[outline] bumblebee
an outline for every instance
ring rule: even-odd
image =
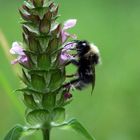
[[[79,90],[81,90],[86,86],[90,84],[92,84],[92,91],[93,91],[95,83],[95,66],[100,63],[100,55],[99,50],[94,44],[90,44],[88,41],[84,40],[82,41],[75,41],[76,43],[76,45],[77,59],[73,59],[68,63],[71,63],[77,66],[77,71],[76,76],[78,77],[74,79],[64,85],[64,87],[69,88],[73,87]],[[74,76],[73,74],[72,76]]]

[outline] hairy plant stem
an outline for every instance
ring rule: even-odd
[[[50,129],[42,129],[43,136],[43,140],[50,140]]]

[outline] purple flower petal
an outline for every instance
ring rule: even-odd
[[[67,20],[64,24],[64,25],[63,29],[66,30],[71,28],[75,26],[77,22],[77,20],[75,19],[71,19]]]
[[[62,43],[63,43],[70,37],[74,39],[76,39],[78,37],[74,34],[72,35],[63,30],[61,32],[62,39]]]
[[[63,43],[70,37],[74,38],[75,40],[76,36],[74,35],[70,35],[69,32],[68,34],[66,30],[71,28],[75,26],[77,21],[76,19],[69,19],[71,20],[67,20],[64,24],[64,26],[62,30],[61,29],[62,43]]]
[[[60,63],[61,65],[66,63],[68,61],[72,59],[73,59],[75,58],[71,55],[67,53],[69,52],[64,51],[66,52],[61,52],[60,61]]]
[[[23,55],[18,57],[18,61],[21,63],[26,63],[28,60],[27,56]]]
[[[70,34],[63,30],[61,32],[62,39],[62,43],[63,43],[67,40],[70,35]]]
[[[18,63],[18,59],[14,59],[16,60],[12,60],[11,63],[13,65]]]
[[[68,42],[65,46],[64,44],[64,47],[62,51],[68,51],[75,48],[76,47],[76,43],[72,42]]]
[[[61,52],[60,59],[60,64],[64,64],[68,61],[74,59],[74,58],[75,57],[68,53],[70,50],[75,48],[76,44],[77,43],[72,42],[68,42],[64,47]]]
[[[22,44],[17,42],[13,42],[12,47],[10,50],[11,55],[12,54],[25,55],[25,53],[23,51]]]
[[[25,63],[29,60],[28,59],[25,53],[24,54],[24,49],[22,48],[22,44],[17,42],[15,42],[12,44],[12,48],[10,49],[10,53],[13,54],[19,55],[16,57],[18,58],[14,60],[10,63],[12,64],[15,64],[19,62],[20,63]]]

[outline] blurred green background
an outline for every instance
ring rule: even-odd
[[[56,0],[60,5],[60,14],[62,15],[60,19],[62,21],[72,18],[78,19],[78,25],[70,31],[77,34],[79,39],[86,39],[96,44],[100,48],[102,59],[102,64],[96,68],[96,85],[93,96],[90,95],[91,88],[86,89],[81,92],[74,92],[74,100],[67,108],[67,117],[71,117],[74,116],[79,119],[86,128],[95,136],[97,140],[140,140],[140,66],[139,56],[140,52],[140,0],[64,0]],[[18,75],[19,68],[16,64],[13,68],[10,64],[8,51],[5,50],[0,43],[0,140],[1,140],[8,130],[16,123],[24,124],[24,106],[21,100],[20,93],[14,93],[13,91],[21,86],[20,79],[15,75]],[[18,9],[24,0],[0,0],[0,29],[6,37],[10,46],[13,41],[22,41],[20,22],[20,17],[18,13]],[[51,134],[51,140],[65,140],[63,139],[72,140],[84,140],[84,138],[77,134],[70,131],[66,131],[54,129]],[[24,138],[24,140],[41,140],[40,131],[38,134]]]

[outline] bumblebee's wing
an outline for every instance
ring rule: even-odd
[[[90,63],[91,65],[93,78],[92,81],[92,86],[91,95],[92,95],[95,85],[95,64],[93,64],[93,59],[95,58],[91,55],[89,59],[90,59]]]
[[[93,78],[92,83],[92,87],[91,94],[92,96],[93,92],[95,85],[95,76],[96,78],[95,71],[95,65],[93,65],[92,68]]]

